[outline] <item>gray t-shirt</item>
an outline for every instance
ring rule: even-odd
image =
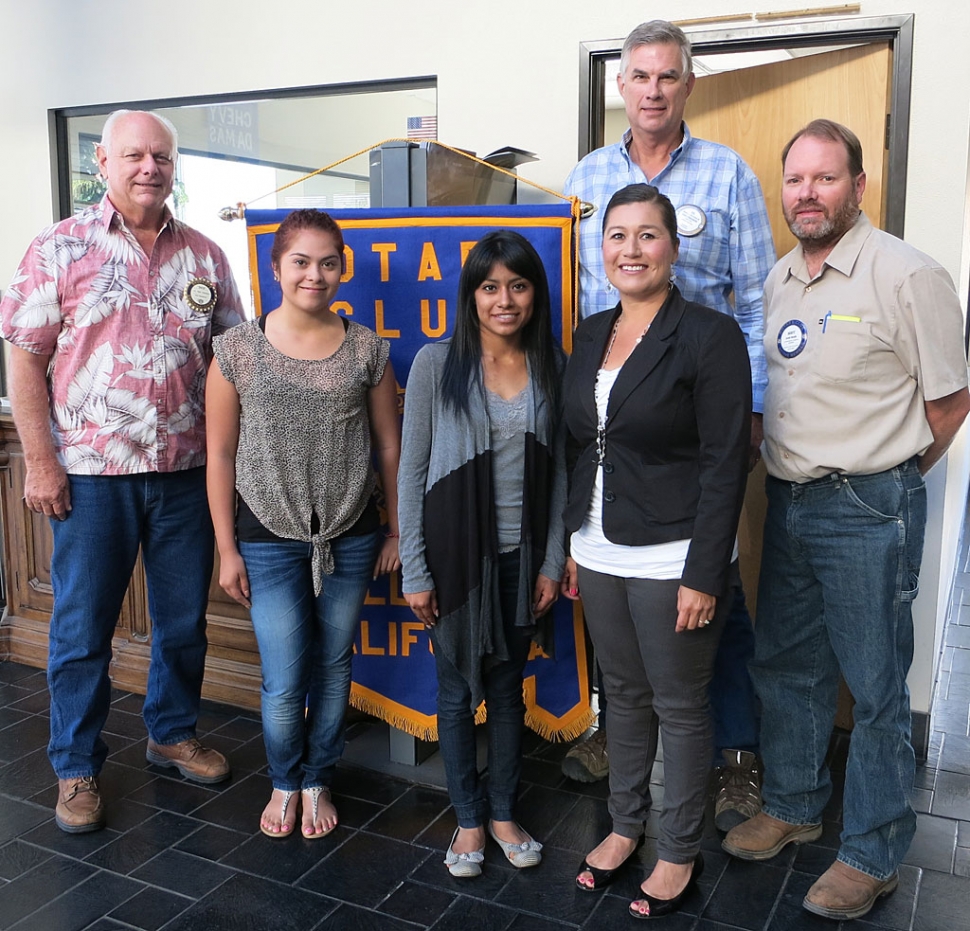
[[[525,435],[527,427],[527,413],[533,403],[531,381],[513,398],[506,400],[490,390],[486,391],[486,409],[489,421],[491,451],[492,455],[493,490],[499,552],[509,552],[518,547],[521,541],[522,502],[525,447]]]

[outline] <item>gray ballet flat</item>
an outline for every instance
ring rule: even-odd
[[[484,845],[480,850],[459,854],[454,852],[453,845],[458,835],[460,828],[456,828],[445,857],[444,863],[452,876],[459,878],[473,878],[481,875],[482,871],[481,865],[484,860]]]
[[[534,866],[541,862],[542,857],[541,852],[543,845],[530,837],[527,841],[520,844],[508,843],[500,840],[489,823],[488,832],[491,837],[502,849],[509,862],[517,868],[525,868]]]

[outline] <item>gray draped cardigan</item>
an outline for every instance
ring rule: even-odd
[[[448,408],[441,393],[441,376],[450,340],[444,340],[421,349],[413,362],[406,389],[402,448],[398,479],[400,540],[404,593],[436,590],[439,612],[436,630],[437,646],[470,684],[473,711],[485,696],[482,681],[483,661],[509,659],[499,607],[490,428],[481,380],[469,388],[469,411],[467,416]],[[564,433],[559,419],[533,381],[533,403],[527,415],[518,601],[516,626],[526,628],[545,651],[552,656],[552,629],[548,614],[537,622],[531,614],[532,595],[538,573],[558,581],[565,561],[562,513],[566,496]]]

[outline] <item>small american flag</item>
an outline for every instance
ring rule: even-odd
[[[437,139],[437,116],[419,116],[407,118],[407,138],[414,139]]]

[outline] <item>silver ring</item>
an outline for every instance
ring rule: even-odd
[[[700,626],[704,626],[705,627],[709,625],[710,624],[710,620],[706,619],[699,621]]]

